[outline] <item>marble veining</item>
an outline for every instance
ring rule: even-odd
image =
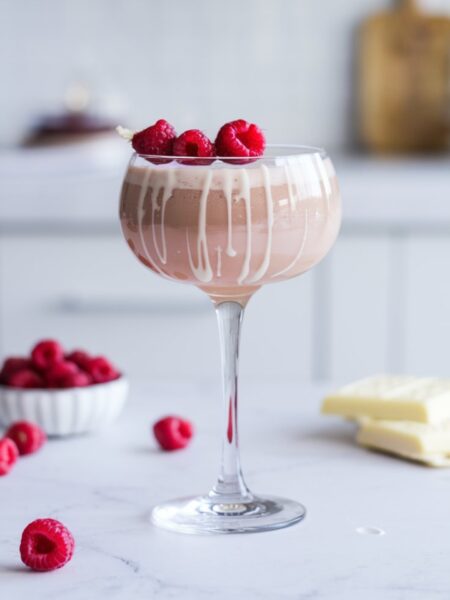
[[[0,589],[2,598],[49,600],[117,600],[121,599],[202,600],[361,600],[449,600],[450,528],[446,498],[450,493],[450,479],[436,471],[363,450],[352,443],[352,425],[318,415],[321,398],[327,388],[290,383],[249,384],[241,391],[243,465],[250,485],[256,492],[281,494],[304,502],[309,512],[305,522],[284,531],[246,536],[210,537],[183,536],[152,528],[148,519],[151,506],[162,499],[206,490],[215,478],[219,449],[219,383],[203,382],[199,385],[175,383],[133,384],[133,396],[120,422],[95,437],[86,436],[49,443],[41,454],[22,459],[13,474],[0,480]],[[45,516],[59,518],[73,530],[77,545],[74,559],[65,569],[54,573],[30,575],[17,558],[21,529],[32,519]],[[190,416],[198,429],[194,444],[183,453],[159,454],[149,436],[150,422],[169,411]],[[387,535],[360,535],[360,529],[379,528]]]

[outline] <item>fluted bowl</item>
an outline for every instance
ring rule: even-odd
[[[50,436],[65,436],[84,433],[94,432],[108,425],[117,419],[123,408],[128,394],[129,384],[126,377],[122,376],[114,381],[82,387],[63,389],[21,389],[4,386],[0,386],[0,425],[7,427],[17,421],[26,420],[38,424]]]

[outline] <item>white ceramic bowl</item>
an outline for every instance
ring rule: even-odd
[[[75,388],[54,390],[38,389],[22,389],[0,386],[0,424],[6,427],[18,420],[26,420],[36,423],[41,426],[49,436],[63,436],[91,432],[98,430],[114,421],[121,412],[127,397],[129,386],[127,379],[123,376],[118,379],[107,383]]]

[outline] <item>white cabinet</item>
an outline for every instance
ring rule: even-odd
[[[344,231],[330,255],[310,273],[284,283],[269,285],[257,292],[246,309],[241,346],[241,370],[243,379],[288,378],[345,381],[379,372],[449,375],[448,341],[450,337],[450,238],[382,233],[370,234]],[[0,237],[0,342],[2,355],[26,352],[37,339],[50,336],[58,338],[69,348],[80,346],[109,356],[128,373],[144,378],[191,378],[218,377],[220,366],[218,335],[213,307],[205,295],[194,287],[170,282],[151,274],[137,261],[118,234],[92,234],[80,232],[68,235],[19,234]]]
[[[368,235],[345,235],[340,238],[332,256],[330,301],[332,305],[330,340],[332,360],[329,376],[336,380],[347,380],[379,372],[404,373],[450,377],[450,362],[448,348],[450,334],[450,237],[443,231],[429,229],[420,233],[395,230],[386,234]]]
[[[412,373],[422,375],[434,374],[450,377],[450,353],[449,349],[450,337],[450,236],[442,235],[438,237],[425,236],[417,237],[410,236],[406,244],[406,256],[405,335],[405,369]]]
[[[219,375],[219,342],[213,306],[203,293],[191,286],[169,282],[148,272],[134,257],[120,236],[115,234],[94,234],[81,233],[69,235],[22,234],[3,236],[0,240],[0,340],[2,354],[25,353],[39,337],[57,337],[69,348],[80,346],[99,353],[104,353],[130,374],[151,378],[215,377]],[[311,369],[310,354],[312,321],[311,278],[307,275],[289,282],[268,287],[258,292],[249,305],[244,325],[242,349],[243,373],[251,377],[279,376],[309,378]]]
[[[104,353],[129,373],[146,374],[150,377],[163,376],[178,377],[214,368],[219,357],[213,315],[208,301],[198,290],[182,285],[177,286],[154,276],[137,261],[119,236],[81,235],[74,236],[37,236],[20,235],[2,238],[0,245],[0,264],[2,299],[0,311],[2,354],[26,352],[34,341],[42,337],[57,337],[68,347],[80,346],[99,353]]]
[[[330,321],[330,370],[328,374],[333,380],[346,380],[388,370],[389,319],[389,290],[391,242],[386,235],[368,236],[356,234],[340,237],[330,258],[329,310],[331,314]]]
[[[345,381],[379,372],[450,375],[448,341],[450,337],[450,237],[429,235],[344,231],[330,255],[311,272],[288,282],[267,286],[257,292],[246,309],[241,346],[241,370],[243,379],[288,378]],[[26,352],[37,339],[50,336],[58,338],[69,348],[79,346],[110,356],[124,371],[142,378],[191,378],[218,377],[220,356],[217,329],[213,307],[205,295],[193,287],[169,282],[150,273],[137,261],[118,234],[80,232],[68,235],[18,234],[0,237],[0,342],[2,355]]]
[[[313,273],[311,272],[285,282],[267,285],[257,292],[247,306],[242,335],[241,370],[244,377],[248,376],[260,379],[281,377],[307,380],[311,378],[313,359],[312,343],[313,337]]]

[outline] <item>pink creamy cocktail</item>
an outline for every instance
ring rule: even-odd
[[[258,127],[239,120],[225,125],[220,131],[214,145],[197,130],[186,132],[173,141],[172,150],[192,150],[192,138],[196,143],[193,156],[169,156],[166,149],[154,155],[133,154],[124,179],[120,203],[120,216],[123,233],[131,249],[141,262],[154,272],[167,278],[196,286],[208,294],[215,304],[220,334],[223,372],[224,418],[221,467],[217,482],[208,494],[164,502],[153,509],[151,518],[155,524],[175,531],[189,533],[227,533],[265,531],[289,526],[304,519],[306,509],[298,502],[278,497],[254,495],[246,486],[240,466],[237,423],[237,386],[239,334],[245,305],[254,292],[266,284],[285,280],[307,271],[324,257],[336,240],[341,220],[341,203],[336,177],[331,161],[322,150],[302,147],[268,147],[263,155],[264,139]],[[176,133],[166,121],[158,121],[155,125],[133,137],[133,145],[159,145],[161,138],[168,147]],[[223,155],[223,146],[234,152]],[[222,158],[211,154],[212,150],[222,153]]]
[[[121,195],[120,214],[123,232],[130,247],[140,261],[158,274],[201,287],[215,302],[238,301],[243,305],[260,286],[293,277],[308,270],[324,257],[336,239],[341,219],[341,206],[336,177],[330,160],[319,151],[277,157],[271,161],[266,158],[252,163],[232,165],[218,160],[208,167],[178,163],[154,164],[137,155],[133,158],[126,174]]]

